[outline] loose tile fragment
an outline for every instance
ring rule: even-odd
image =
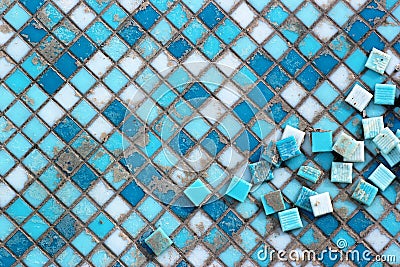
[[[197,206],[199,206],[207,197],[211,192],[206,186],[200,179],[197,179],[197,180],[184,190],[184,194]]]
[[[365,144],[364,146],[364,141],[356,141],[357,143],[357,148],[351,157],[344,157],[344,161],[349,162],[353,162],[355,163],[360,162],[364,162],[365,160],[365,154],[364,150]]]
[[[271,164],[263,160],[258,162],[249,164],[249,168],[252,178],[252,183],[254,184],[258,184],[271,179],[270,178],[269,174],[271,169]]]
[[[163,252],[167,249],[167,248],[171,246],[173,242],[172,241],[166,234],[161,227],[156,230],[149,236],[145,239],[145,242],[158,257]]]
[[[384,125],[383,116],[378,116],[380,117],[375,117],[362,119],[363,130],[364,134],[364,139],[371,139],[375,137],[384,129]]]
[[[352,183],[352,168],[353,164],[351,163],[336,162],[332,162],[331,173],[331,182],[344,183]]]
[[[301,208],[310,212],[312,212],[312,208],[311,206],[310,199],[309,201],[310,196],[317,195],[318,193],[308,188],[303,186],[295,203],[296,206]]]
[[[363,88],[360,85],[356,84],[346,98],[345,101],[355,108],[359,111],[362,112],[367,106],[373,97],[373,95]]]
[[[387,154],[391,152],[400,142],[399,138],[397,138],[393,132],[387,127],[386,127],[372,140],[381,152],[382,153]]]
[[[303,226],[298,209],[299,208],[292,208],[287,210],[279,212],[278,215],[282,231],[286,232],[292,230],[300,228],[304,227]]]
[[[282,161],[277,150],[276,144],[274,141],[270,141],[268,145],[263,147],[262,149],[261,158],[262,159],[270,163],[275,167],[280,167]]]
[[[385,191],[387,187],[391,184],[396,177],[392,172],[381,163],[371,174],[368,178],[371,181],[380,189],[383,191]]]
[[[365,62],[365,67],[366,67],[380,74],[383,74],[386,69],[391,58],[392,57],[388,54],[383,52],[375,48],[373,48],[370,54],[366,63]]]
[[[357,141],[350,136],[342,132],[333,146],[333,150],[342,156],[346,158],[350,158],[356,150],[357,148]]]
[[[301,154],[301,153],[298,147],[296,140],[293,136],[291,136],[284,139],[280,140],[276,142],[277,149],[282,160],[283,161],[293,158]]]
[[[375,85],[374,98],[374,103],[380,105],[394,105],[395,101],[396,91],[396,86],[392,84],[377,84]]]
[[[381,153],[381,154],[391,167],[393,167],[400,162],[400,144],[399,144],[387,154]]]
[[[329,192],[324,192],[326,193],[319,194],[312,196],[310,196],[310,202],[314,216],[316,217],[324,215],[333,212],[333,208],[330,197]]]
[[[368,205],[366,206],[370,206],[375,198],[377,194],[378,190],[378,188],[362,179],[360,179],[351,197],[359,202]]]
[[[312,151],[313,153],[318,152],[328,152],[332,151],[333,142],[332,131],[315,131],[311,133]]]
[[[261,199],[266,215],[270,215],[283,210],[285,209],[285,206],[282,194],[280,190],[276,190],[276,191],[271,192],[262,196]]]
[[[288,137],[293,136],[296,140],[298,146],[300,147],[303,142],[305,136],[305,132],[302,131],[289,125],[286,125],[282,135],[281,138],[282,139],[284,139]]]
[[[274,178],[274,176],[272,168],[268,174],[267,182],[269,180],[275,179]]]
[[[299,176],[305,179],[314,183],[316,183],[320,177],[321,177],[322,173],[319,169],[309,166],[301,166],[298,171],[297,174]]]
[[[241,202],[244,202],[252,186],[250,183],[236,176],[234,176],[227,190],[226,196],[227,195]]]

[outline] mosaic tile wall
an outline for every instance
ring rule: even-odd
[[[297,250],[313,249],[319,252],[328,246],[335,247],[339,239],[346,240],[348,248],[384,255],[400,255],[399,182],[395,180],[384,192],[380,192],[370,208],[360,204],[350,198],[354,185],[332,184],[328,178],[331,163],[337,155],[330,153],[311,153],[309,134],[301,148],[302,155],[286,162],[285,166],[274,171],[274,179],[255,188],[242,204],[225,195],[228,180],[234,175],[248,176],[246,163],[258,161],[262,145],[279,137],[286,124],[304,130],[315,128],[334,130],[335,136],[342,131],[362,140],[361,113],[344,102],[344,98],[356,82],[373,91],[376,83],[397,83],[400,77],[396,67],[400,60],[399,30],[400,4],[393,0],[317,0],[313,1],[287,0],[278,1],[262,0],[149,0],[84,0],[0,0],[0,266],[296,266],[385,266],[365,261],[339,262],[324,256],[317,262],[284,262],[274,259],[260,259],[257,255],[266,246],[274,249]],[[265,216],[259,196],[280,188],[287,205],[292,207],[302,184],[318,192],[330,192],[335,212],[315,219],[311,213],[301,210],[304,228],[283,234],[276,216]],[[387,164],[370,141],[366,141],[365,162],[354,164],[353,180],[368,176],[381,162]],[[400,110],[398,106],[368,105],[364,115],[373,116],[384,115],[386,125],[393,130],[400,128]],[[393,57],[384,75],[380,75],[363,67],[372,47],[388,52]],[[212,192],[200,207],[195,207],[182,193],[195,178],[200,178]],[[144,241],[160,225],[174,244],[157,257]],[[294,174],[304,163],[324,171],[324,178],[316,184],[309,183]],[[391,170],[399,177],[400,169],[398,165]]]

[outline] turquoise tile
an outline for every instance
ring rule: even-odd
[[[0,225],[2,226],[0,229],[0,240],[4,242],[7,237],[14,231],[15,227],[12,223],[5,215],[1,215],[0,218]]]
[[[47,65],[46,63],[42,62],[41,58],[40,57],[37,53],[34,53],[26,59],[21,66],[31,77],[35,79],[46,69]]]
[[[31,115],[31,113],[28,108],[21,103],[21,101],[18,101],[5,113],[8,118],[17,126],[21,126]]]
[[[316,7],[310,2],[307,2],[297,11],[296,16],[308,27],[310,27],[318,18],[320,14],[320,13]]]
[[[83,231],[72,241],[72,245],[74,245],[79,252],[86,256],[87,255],[92,251],[96,244],[96,242],[90,234],[89,236],[89,233],[85,231]]]
[[[278,59],[288,48],[288,46],[286,42],[278,35],[274,35],[266,44],[264,47],[264,48],[270,55],[276,59]]]
[[[265,18],[273,24],[277,26],[282,24],[289,15],[288,12],[279,5],[274,5],[268,10],[265,16]]]
[[[232,48],[240,57],[243,60],[247,59],[257,47],[250,39],[249,37],[245,36],[246,37],[239,38],[236,42],[232,47]]]
[[[167,15],[167,17],[172,23],[173,25],[179,29],[188,21],[188,15],[185,11],[185,10],[181,4],[177,4]]]
[[[343,1],[339,1],[330,11],[328,14],[339,26],[343,26],[349,19],[354,13],[353,12]]]
[[[18,133],[18,134],[13,137],[7,144],[6,146],[11,153],[16,157],[19,159],[21,159],[28,151],[32,146],[32,144],[22,135]]]
[[[206,29],[198,20],[193,20],[183,31],[183,33],[192,43],[196,45],[199,44],[200,39],[202,39],[205,35],[207,30]],[[153,29],[155,29],[163,22],[161,22]],[[169,38],[170,40],[172,36],[171,36],[165,41],[169,41]]]
[[[13,219],[19,224],[21,224],[33,211],[25,201],[20,198],[19,198],[8,207],[6,211],[7,215],[11,217]]]
[[[49,227],[45,221],[40,217],[38,215],[34,215],[23,225],[23,229],[34,239],[37,240]]]
[[[30,16],[22,7],[20,4],[16,4],[4,15],[4,19],[8,21],[16,30],[18,30],[29,20]]]

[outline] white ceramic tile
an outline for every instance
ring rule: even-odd
[[[146,97],[145,93],[140,89],[139,89],[133,84],[131,84],[125,88],[121,94],[120,97],[128,106],[128,107],[133,109],[137,107],[139,104],[143,102],[143,101]]]
[[[292,173],[287,170],[289,169],[285,168],[278,168],[273,170],[274,179],[270,181],[278,188],[279,188],[291,177]]]
[[[302,131],[289,125],[286,125],[282,135],[281,138],[282,139],[284,139],[291,136],[294,136],[296,140],[298,146],[300,147],[304,140],[305,134],[306,133]]]
[[[367,1],[368,0],[345,0],[356,10],[360,9]]]
[[[90,90],[87,96],[87,99],[96,107],[100,110],[104,108],[111,100],[112,99],[112,95],[108,89],[102,84],[100,84]]]
[[[250,8],[245,2],[242,2],[232,13],[231,15],[234,20],[243,28],[245,29],[253,20],[256,16],[252,10]]]
[[[231,83],[229,83],[220,89],[220,91],[216,94],[217,98],[223,102],[227,107],[232,107],[234,103],[236,103],[240,97],[240,94],[237,87]]]
[[[323,108],[312,96],[308,97],[298,109],[297,111],[309,122],[311,123],[323,110]]]
[[[312,196],[309,197],[314,216],[316,217],[324,215],[333,212],[333,208],[330,196],[328,191],[324,193]]]
[[[213,222],[212,221],[202,210],[198,210],[195,215],[190,219],[189,223],[190,229],[192,229],[198,236],[202,236],[211,226]]]
[[[83,30],[95,19],[96,15],[89,7],[83,4],[81,4],[71,13],[70,17],[76,24],[81,30]]]
[[[322,9],[327,9],[336,1],[334,0],[315,0],[315,3],[319,5]]]
[[[53,1],[64,13],[68,13],[79,1],[80,0],[53,0]]]
[[[2,56],[4,57],[0,57],[0,78],[2,79],[7,76],[7,75],[14,67],[15,66],[9,58],[6,58],[6,56]]]
[[[307,95],[307,91],[303,89],[304,88],[297,83],[298,82],[292,81],[291,81],[284,91],[281,94],[282,98],[290,105],[293,107],[297,106],[298,103]]]
[[[107,245],[110,249],[113,252],[117,255],[120,255],[131,242],[131,240],[119,229],[118,229],[112,233],[105,241],[105,245]]]
[[[242,166],[245,159],[235,148],[229,147],[221,154],[219,159],[221,164],[226,167],[227,167],[227,169],[231,170],[237,167],[238,166]]]
[[[69,84],[65,84],[55,96],[54,99],[56,99],[60,105],[64,107],[65,109],[69,110],[79,101],[80,97],[73,87]]]
[[[16,194],[8,185],[4,183],[0,183],[0,207],[3,208],[16,196]]]
[[[118,0],[118,1],[128,12],[133,13],[143,2],[143,0]]]
[[[365,160],[365,154],[364,150],[365,144],[364,146],[364,141],[357,141],[357,148],[353,155],[349,158],[344,158],[344,161],[349,162],[364,162]]]
[[[53,126],[64,114],[64,112],[61,107],[52,100],[50,100],[46,105],[42,107],[40,111],[38,113],[39,117],[46,122],[49,126]]]
[[[101,142],[105,140],[105,139],[108,135],[113,129],[113,126],[106,120],[100,116],[95,120],[92,123],[87,129],[97,140]]]
[[[112,64],[112,61],[105,55],[100,51],[98,51],[86,64],[86,65],[97,77],[101,78],[106,72]]]
[[[122,217],[126,215],[130,210],[130,206],[119,196],[117,196],[109,203],[105,209],[105,210],[114,220],[118,221],[122,219]]]
[[[326,18],[324,19],[323,19],[316,24],[313,30],[314,33],[318,36],[320,40],[324,42],[328,42],[338,31],[338,30],[333,23]]]
[[[266,239],[269,244],[273,246],[276,250],[283,250],[292,242],[291,238],[289,234],[284,232],[279,228]]]
[[[394,52],[390,49],[389,49],[385,51],[391,58],[386,68],[385,72],[388,74],[392,74],[395,70],[396,66],[400,64],[400,59],[395,52]]]
[[[89,194],[95,202],[101,206],[102,206],[113,196],[115,192],[107,185],[102,181],[100,179],[93,187],[89,192]]]
[[[232,8],[235,5],[239,2],[241,1],[238,0],[216,0],[215,2],[227,12],[229,12]]]
[[[356,109],[361,112],[365,109],[373,97],[373,95],[362,87],[360,85],[356,84],[346,98],[345,101]]]
[[[240,59],[231,52],[232,51],[227,50],[222,57],[218,60],[217,64],[219,64],[217,66],[225,75],[230,76],[236,69],[241,63]]]
[[[155,57],[155,59],[151,62],[151,66],[155,69],[164,77],[168,75],[174,68],[177,64],[176,60],[171,56],[166,54],[166,52],[162,51],[159,55]]]
[[[10,26],[5,22],[2,20],[0,20],[0,28],[2,29],[0,32],[0,45],[4,45],[14,34],[15,33],[11,26]]]
[[[6,49],[7,54],[10,56],[17,62],[21,61],[22,58],[27,55],[31,48],[30,47],[21,37],[17,36],[8,44],[8,45]]]
[[[365,240],[370,244],[372,248],[378,252],[379,252],[389,243],[390,239],[387,235],[382,232],[381,232],[379,228],[374,228],[365,238]]]
[[[205,248],[201,245],[197,245],[187,256],[187,258],[192,265],[196,267],[200,267],[205,265],[205,263],[209,257],[210,255],[206,248]]]
[[[20,192],[28,182],[29,181],[29,177],[23,165],[18,165],[15,169],[10,172],[6,178],[6,181],[18,192]]]
[[[193,75],[198,76],[210,63],[199,51],[195,50],[188,56],[184,63],[185,66]]]
[[[131,78],[135,76],[139,71],[142,66],[143,66],[144,62],[142,58],[137,54],[133,51],[131,51],[131,52],[121,59],[119,65]]]
[[[171,246],[165,250],[162,254],[156,257],[157,261],[164,267],[169,267],[176,266],[177,261],[180,259],[180,255],[179,254],[174,247]]]
[[[336,87],[342,91],[348,87],[353,81],[355,78],[351,71],[344,65],[342,64],[329,76],[329,80],[336,85]]]
[[[274,29],[267,23],[262,19],[258,19],[255,24],[251,29],[250,31],[250,35],[260,44],[274,32]]]
[[[208,102],[201,107],[200,112],[209,122],[214,123],[218,122],[219,120],[227,111],[226,107],[218,100],[215,98],[211,98]]]

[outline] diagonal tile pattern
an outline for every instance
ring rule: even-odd
[[[328,246],[336,246],[338,238],[346,241],[349,248],[390,255],[399,255],[399,225],[398,180],[394,182],[367,208],[351,199],[351,186],[333,184],[326,178],[335,155],[330,152],[312,154],[310,143],[306,141],[301,148],[304,154],[288,162],[284,168],[275,171],[273,180],[263,184],[241,204],[225,195],[227,186],[234,175],[243,175],[243,166],[259,159],[262,145],[275,138],[287,124],[304,130],[310,127],[333,130],[335,136],[344,131],[359,139],[362,135],[360,113],[343,100],[356,82],[373,91],[376,83],[398,83],[400,78],[396,70],[399,57],[400,5],[395,1],[302,1],[230,0],[226,1],[158,0],[83,0],[19,1],[9,0],[0,2],[0,143],[0,261],[3,266],[42,266],[48,264],[63,266],[190,266],[253,266],[277,263],[276,259],[260,260],[257,254],[265,245],[277,249],[314,249],[319,252]],[[294,203],[302,185],[331,194],[334,213],[317,218],[302,210],[304,228],[288,233],[281,233],[277,217],[265,216],[260,200],[261,195],[281,188],[285,203]],[[363,67],[373,46],[392,55],[392,64],[382,76]],[[400,129],[400,107],[376,106],[371,103],[365,111],[368,116],[385,115],[385,123],[391,130]],[[365,162],[355,164],[355,181],[368,176],[383,161],[371,144],[367,144]],[[144,241],[160,226],[174,243],[163,254],[156,256]],[[194,207],[183,192],[197,178],[213,193],[200,207]],[[317,166],[326,174],[315,184],[310,184],[294,173],[303,163]],[[326,266],[338,264],[322,254],[319,264]],[[400,170],[398,165],[391,170],[399,178]],[[358,266],[365,266],[365,262],[354,262]]]

